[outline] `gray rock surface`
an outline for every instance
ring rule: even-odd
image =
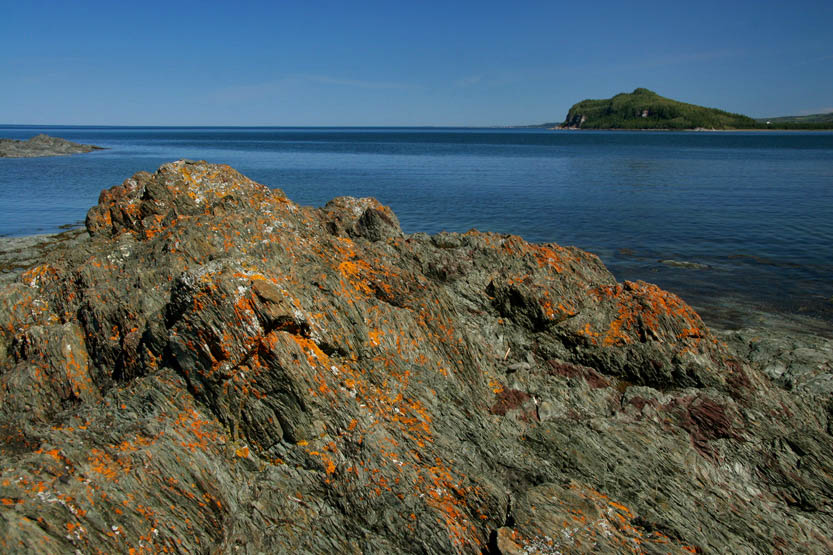
[[[88,238],[88,234],[85,229],[72,229],[56,234],[43,234],[20,237],[0,237],[0,286],[8,284],[16,280],[24,270],[36,265],[53,251],[70,248]]]
[[[717,335],[679,297],[644,282],[617,283],[597,257],[574,248],[529,244],[517,237],[487,233],[403,235],[391,210],[372,199],[338,198],[321,209],[302,207],[225,166],[180,161],[135,176],[102,194],[72,248],[56,248],[0,291],[0,544],[4,552],[419,553],[816,553],[833,551],[833,406],[829,391],[830,343],[822,339],[763,336],[746,331]]]
[[[0,138],[0,157],[19,158],[54,156],[62,156],[89,152],[103,149],[103,147],[72,142],[64,139],[43,134],[39,134],[25,141]]]

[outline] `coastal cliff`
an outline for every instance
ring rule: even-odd
[[[833,550],[833,380],[825,341],[811,357],[764,357],[759,336],[715,335],[679,297],[644,282],[618,283],[597,257],[575,248],[527,243],[518,237],[479,232],[404,235],[393,212],[373,199],[337,198],[320,208],[303,207],[225,166],[178,160],[104,191],[86,218],[87,234],[54,249],[0,291],[0,543],[4,552],[541,553],[823,552]]]
[[[52,137],[44,134],[39,134],[25,141],[10,139],[0,139],[0,157],[15,158],[22,158],[56,156],[62,156],[90,152],[103,149],[103,147],[77,143],[56,137]]]

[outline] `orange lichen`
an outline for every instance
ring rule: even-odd
[[[326,365],[329,361],[329,357],[318,346],[315,342],[308,338],[296,335],[290,335],[291,339],[302,349],[306,356],[306,359],[309,365],[314,368],[320,365]]]
[[[600,286],[590,291],[598,301],[610,300],[616,303],[617,315],[604,333],[603,342],[604,346],[623,345],[648,339],[662,342],[672,338],[663,338],[664,329],[677,327],[681,330],[676,333],[676,339],[685,340],[680,349],[689,349],[698,345],[702,337],[707,335],[704,325],[697,314],[677,296],[661,289],[655,285],[642,282],[627,282],[613,286]]]
[[[371,345],[375,347],[381,345],[379,340],[381,336],[386,332],[380,329],[371,329],[368,333]]]

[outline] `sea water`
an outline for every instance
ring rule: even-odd
[[[101,190],[120,183],[139,170],[153,171],[164,162],[184,158],[226,163],[259,182],[283,190],[295,202],[318,206],[339,195],[372,196],[395,209],[405,232],[467,231],[471,228],[519,235],[530,241],[575,245],[598,254],[619,280],[645,279],[680,294],[712,323],[725,326],[745,325],[750,310],[820,318],[823,327],[833,320],[833,132],[641,132],[557,131],[530,129],[386,128],[218,128],[34,127],[0,127],[0,137],[24,139],[40,132],[109,149],[65,158],[0,159],[0,236],[55,232],[64,225],[81,223]]]

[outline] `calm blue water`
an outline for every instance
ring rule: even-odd
[[[100,190],[118,184],[138,170],[152,171],[165,162],[184,157],[226,163],[263,184],[281,188],[297,203],[319,205],[338,195],[373,196],[394,208],[406,232],[465,231],[472,228],[518,234],[529,240],[579,246],[599,254],[619,279],[647,279],[682,295],[713,322],[732,326],[736,310],[756,309],[813,316],[833,323],[833,133],[709,133],[617,132],[469,129],[165,128],[25,128],[0,126],[0,137],[26,139],[38,131],[111,149],[72,157],[0,160],[0,235],[21,235],[55,231],[59,226],[83,221],[87,209],[95,204]],[[706,265],[705,269],[679,268],[658,262],[668,259]]]

